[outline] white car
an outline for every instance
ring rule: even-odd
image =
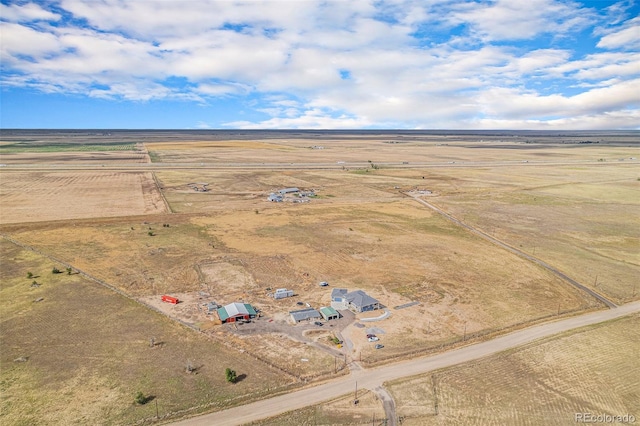
[[[374,336],[373,337],[369,337],[368,340],[370,342],[374,342],[379,341],[379,338]]]

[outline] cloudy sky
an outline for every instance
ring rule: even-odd
[[[640,5],[634,0],[611,1],[529,0],[316,1],[312,0],[266,1],[198,0],[59,0],[30,2],[1,0],[1,128],[316,128],[487,129],[640,129]]]

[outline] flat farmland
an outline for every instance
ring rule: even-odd
[[[403,419],[402,425],[431,425],[456,424],[475,425],[498,424],[529,425],[566,425],[575,423],[574,413],[584,413],[616,415],[634,415],[636,419],[640,416],[640,366],[637,361],[640,357],[640,316],[634,315],[562,335],[473,362],[438,371],[431,374],[389,383],[388,388],[396,401],[397,415]]]
[[[151,173],[139,172],[22,172],[2,173],[0,181],[0,202],[1,206],[0,223],[16,223],[136,215],[166,212],[166,207],[161,194],[157,188]]]
[[[104,222],[77,222],[70,226],[64,223],[36,226],[16,225],[10,228],[12,237],[47,253],[55,253],[58,258],[137,297],[153,296],[168,292],[209,291],[218,303],[247,300],[259,307],[269,316],[282,314],[297,308],[295,302],[301,300],[317,307],[330,304],[330,291],[317,286],[319,281],[329,281],[331,286],[366,290],[389,308],[413,301],[420,301],[420,306],[394,311],[392,316],[378,325],[385,330],[385,351],[374,351],[364,338],[362,331],[345,330],[355,345],[349,356],[373,363],[454,342],[468,336],[490,333],[557,315],[594,308],[600,305],[550,273],[463,230],[415,202],[398,194],[376,201],[346,202],[346,196],[337,192],[336,201],[299,204],[262,202],[257,214],[253,208],[212,211],[206,215],[177,214]],[[298,296],[293,300],[274,305],[267,288],[291,287]],[[217,279],[220,274],[207,275],[207,265],[235,265],[237,271],[224,280]],[[350,181],[358,175],[343,173]]]
[[[3,239],[0,243],[0,254],[2,258],[0,297],[11,302],[0,305],[0,337],[2,341],[0,381],[0,423],[16,425],[49,424],[134,424],[141,421],[155,419],[157,402],[159,416],[166,418],[184,413],[218,409],[269,394],[292,384],[292,379],[249,356],[186,328],[147,308],[76,274],[51,274],[52,266],[64,268],[31,251],[23,249]],[[244,378],[235,385],[225,382],[224,370],[229,366]],[[134,397],[139,390],[152,400],[145,405],[134,405]],[[197,369],[192,373],[186,373],[187,362]],[[155,347],[150,346],[150,338],[155,338]],[[27,279],[28,271],[34,275]]]
[[[640,213],[637,150],[629,141],[580,144],[584,136],[553,143],[555,139],[474,136],[332,135],[237,135],[125,132],[121,135],[66,135],[37,139],[42,151],[0,153],[4,165],[0,171],[0,232],[42,253],[43,257],[3,241],[2,298],[15,302],[2,308],[2,338],[10,350],[2,352],[4,401],[1,415],[11,423],[88,423],[129,424],[155,416],[155,406],[132,406],[133,391],[153,392],[163,412],[215,410],[332,374],[335,367],[365,368],[481,340],[532,324],[604,308],[602,304],[544,268],[474,234],[412,198],[420,197],[468,224],[548,263],[617,303],[638,299]],[[328,306],[332,288],[362,289],[385,305],[388,317],[370,322],[383,311],[346,316],[342,325],[288,324],[288,312],[305,306]],[[371,415],[336,406],[309,408],[264,424],[330,424],[371,422]],[[260,310],[261,318],[245,325],[218,325],[202,308],[211,300],[223,305],[244,300]],[[52,275],[49,255],[120,290],[132,299],[113,293],[78,274]],[[267,201],[268,194],[286,186],[315,191],[315,196],[274,203]],[[227,385],[220,370],[230,359],[244,379],[235,386]],[[88,148],[103,138],[109,149],[88,152],[64,143],[66,136]],[[377,350],[365,339],[368,328],[375,328],[384,348]],[[296,292],[293,298],[274,300],[270,293],[283,286]],[[183,302],[176,306],[159,303],[160,294],[178,294]],[[189,360],[197,364],[197,375],[181,372]],[[33,271],[42,287],[31,287],[26,272]],[[343,348],[326,343],[339,330]],[[187,329],[171,319],[184,321],[203,332]],[[149,337],[156,337],[162,344],[149,349]],[[452,423],[468,414],[451,411]],[[26,402],[40,399],[31,415]],[[618,362],[611,350],[602,352],[602,364],[607,356]],[[430,412],[410,412],[418,421]],[[636,352],[621,351],[621,358],[636,356]],[[626,386],[614,398],[627,398]],[[125,360],[122,367],[113,364],[120,356]],[[47,151],[53,143],[65,150]],[[24,355],[28,362],[12,362]]]
[[[468,224],[479,228],[505,242],[553,265],[568,275],[619,303],[633,300],[640,295],[637,278],[640,274],[640,189],[638,165],[616,164],[590,167],[561,166],[551,169],[547,168],[527,167],[516,169],[498,168],[454,170],[447,173],[437,173],[427,184],[440,195],[427,200]]]
[[[330,139],[319,140],[299,138],[282,139],[201,141],[167,142],[148,142],[144,144],[153,162],[164,163],[193,163],[196,168],[200,163],[239,164],[312,164],[317,163],[349,166],[349,163],[365,163],[382,164],[387,163],[430,164],[441,163],[447,164],[474,163],[488,161],[512,162],[561,161],[570,162],[601,159],[615,161],[629,156],[629,147],[605,146],[601,147],[568,145],[564,146],[546,143],[527,143],[511,141],[494,141],[486,140],[464,141],[459,138],[436,138],[404,139],[389,135],[376,138]]]

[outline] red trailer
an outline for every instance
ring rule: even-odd
[[[163,302],[165,302],[173,304],[178,304],[179,302],[178,298],[166,295],[163,295],[161,298]]]

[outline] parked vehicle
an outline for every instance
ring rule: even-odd
[[[317,326],[323,326],[323,323],[319,322],[320,321],[316,321],[313,323]]]
[[[379,338],[374,336],[375,337],[372,337],[368,338],[369,343],[370,342],[374,342],[379,341]]]
[[[328,282],[322,281],[324,282],[320,282],[319,285],[323,287],[325,287],[329,285]]]
[[[376,344],[375,347],[375,349],[379,349],[384,348],[384,345],[380,344]]]

